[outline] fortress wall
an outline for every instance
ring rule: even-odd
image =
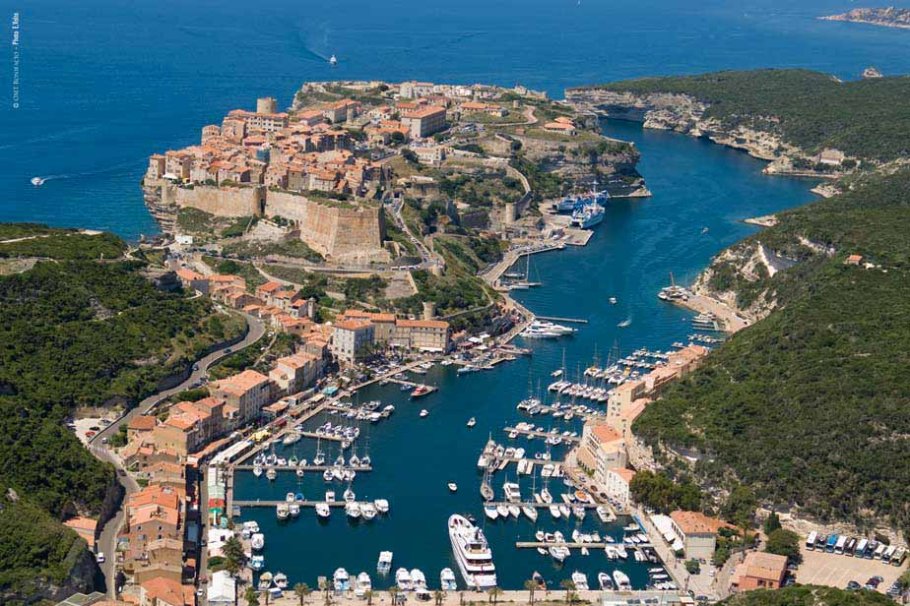
[[[257,216],[262,214],[262,201],[264,190],[260,187],[222,187],[198,185],[193,188],[176,188],[175,203],[178,207],[192,207],[216,216],[226,217]]]

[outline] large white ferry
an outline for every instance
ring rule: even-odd
[[[483,590],[495,587],[497,583],[495,568],[492,557],[492,552],[482,530],[476,527],[461,515],[454,514],[449,518],[448,525],[450,539],[455,558],[465,582],[468,587]]]

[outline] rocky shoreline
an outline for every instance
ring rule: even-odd
[[[854,9],[845,13],[818,17],[818,20],[847,22],[854,23],[860,23],[882,27],[886,27],[902,29],[910,29],[910,9],[904,9],[893,7],[885,8],[860,8]]]

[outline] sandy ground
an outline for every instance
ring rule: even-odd
[[[881,576],[885,580],[878,587],[879,592],[884,593],[894,581],[907,569],[907,565],[898,567],[885,563],[880,560],[870,560],[862,558],[857,558],[820,551],[814,551],[806,550],[804,546],[801,551],[803,557],[803,561],[796,571],[797,582],[804,584],[813,584],[845,588],[848,582],[852,580],[864,585],[868,579],[874,576]]]

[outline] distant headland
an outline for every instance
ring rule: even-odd
[[[904,9],[893,7],[885,8],[859,8],[840,14],[818,17],[822,20],[851,22],[856,23],[862,23],[886,27],[910,29],[910,9]]]

